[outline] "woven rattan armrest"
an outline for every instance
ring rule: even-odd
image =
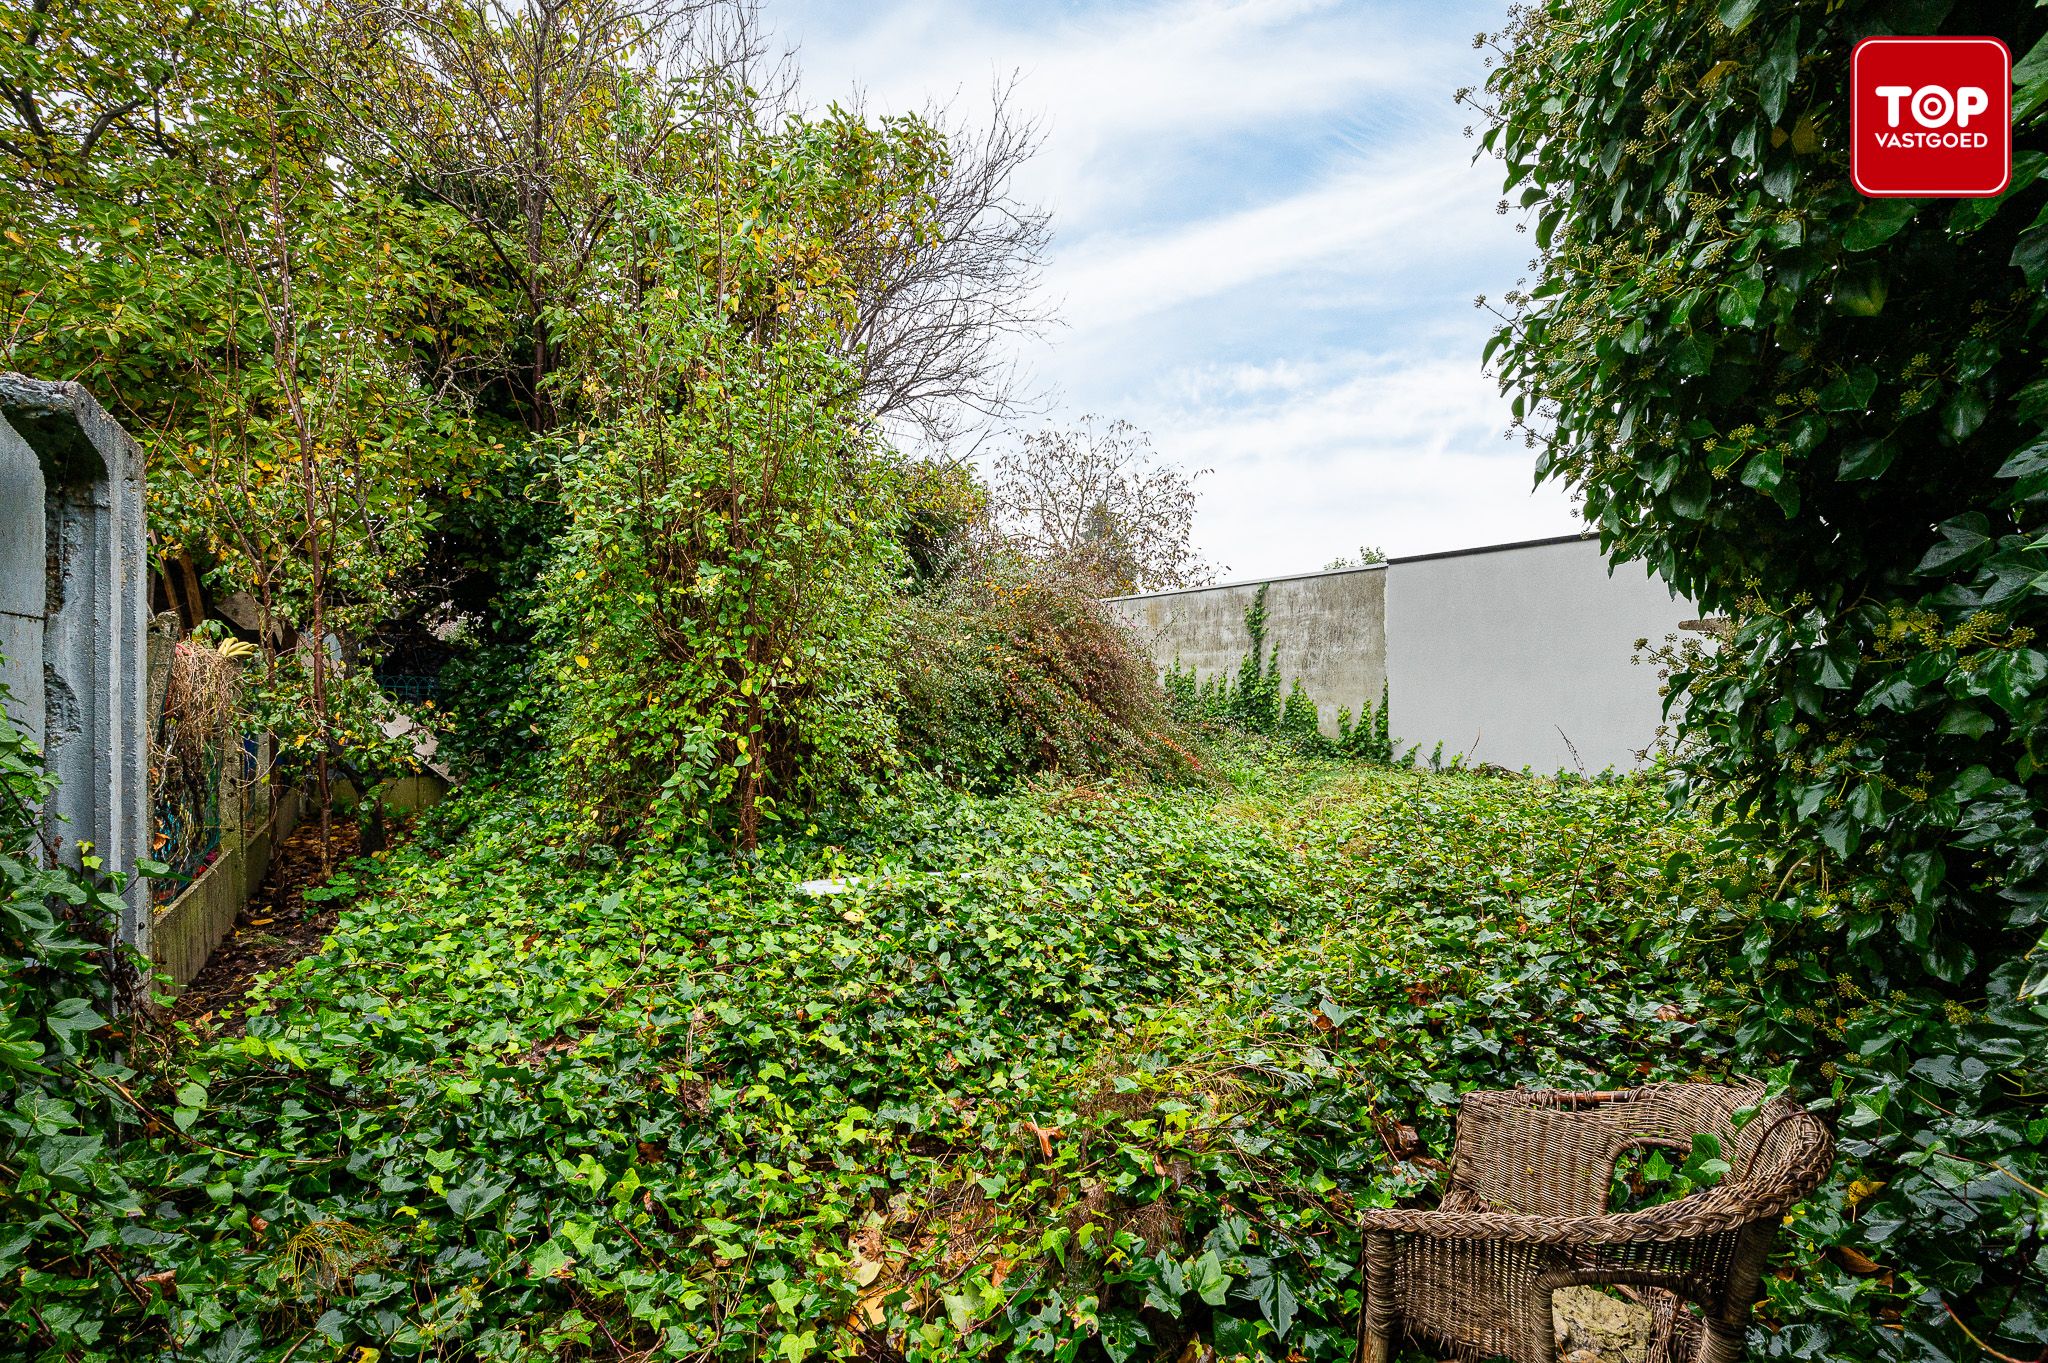
[[[1677,1241],[1734,1230],[1777,1211],[1771,1200],[1742,1196],[1742,1190],[1724,1186],[1635,1212],[1580,1216],[1545,1216],[1507,1212],[1388,1209],[1366,1209],[1360,1213],[1360,1229],[1452,1239],[1552,1245],[1589,1245]]]

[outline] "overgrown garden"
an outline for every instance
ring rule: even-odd
[[[1848,47],[1871,31],[2010,31],[2001,8],[1933,3],[1542,5],[1517,13],[1477,104],[1538,252],[1490,350],[1545,475],[1570,484],[1616,557],[1642,558],[1728,624],[1710,648],[1666,652],[1677,745],[1649,774],[1610,781],[1462,772],[1401,745],[1382,697],[1313,697],[1289,687],[1259,599],[1236,677],[1157,676],[1096,598],[1193,577],[1190,484],[1119,423],[1021,436],[985,476],[959,452],[1018,417],[1001,340],[1036,323],[1029,286],[1047,223],[1008,188],[1032,135],[998,103],[981,125],[805,104],[737,6],[669,0],[260,5],[111,0],[0,15],[0,364],[90,385],[148,451],[158,604],[238,676],[246,727],[279,737],[277,781],[369,788],[416,760],[379,722],[406,710],[458,757],[466,787],[396,847],[337,868],[333,939],[219,1017],[116,1016],[104,878],[47,868],[32,810],[47,786],[31,745],[0,730],[0,1342],[27,1359],[550,1358],[1350,1358],[1358,1344],[1362,1208],[1430,1196],[1462,1091],[1761,1074],[1830,1118],[1843,1144],[1835,1175],[1786,1225],[1750,1345],[1773,1359],[2033,1358],[2048,1350],[2047,654],[2048,381],[2040,377],[2048,56],[2020,42],[2021,150],[2009,195],[1960,205],[1862,201],[1844,181]],[[1720,1173],[1704,1148],[1670,1175],[1685,1187]],[[1315,701],[1358,705],[1328,737]]]

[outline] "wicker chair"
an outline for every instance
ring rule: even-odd
[[[1506,1356],[1516,1363],[1556,1363],[1551,1294],[1568,1285],[1616,1285],[1628,1288],[1652,1313],[1648,1363],[1733,1363],[1743,1357],[1745,1328],[1773,1236],[1787,1209],[1817,1185],[1832,1161],[1832,1139],[1820,1120],[1782,1099],[1772,1100],[1737,1130],[1734,1115],[1763,1101],[1761,1085],[1658,1084],[1627,1091],[1588,1093],[1525,1090],[1470,1093],[1463,1100],[1448,1190],[1437,1210],[1371,1210],[1363,1213],[1368,1271],[1364,1359],[1384,1363],[1400,1333],[1472,1360]],[[1605,1209],[1615,1162],[1630,1150],[1652,1146],[1687,1153],[1697,1132],[1717,1135],[1732,1171],[1712,1188],[1640,1210],[1609,1214]]]

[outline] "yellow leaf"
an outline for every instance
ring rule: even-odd
[[[581,668],[587,669],[589,666],[589,661],[587,657],[579,654],[575,659],[576,664]]]

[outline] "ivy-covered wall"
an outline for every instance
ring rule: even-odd
[[[1384,564],[1275,579],[1265,585],[1269,636],[1277,650],[1284,683],[1299,679],[1316,702],[1321,731],[1335,737],[1340,707],[1356,713],[1363,699],[1376,704],[1386,683],[1385,584]],[[1203,678],[1233,676],[1251,645],[1245,618],[1262,584],[1250,582],[1115,598],[1109,603],[1129,624],[1163,671],[1178,663]]]
[[[1517,769],[1597,771],[1638,767],[1661,722],[1660,679],[1654,666],[1636,661],[1638,640],[1659,643],[1698,621],[1698,609],[1637,568],[1610,573],[1595,541],[1568,538],[1395,559],[1386,564],[1274,579],[1267,588],[1267,626],[1285,687],[1298,679],[1317,703],[1322,730],[1335,735],[1338,711],[1390,697],[1393,736],[1403,745]],[[1111,601],[1163,669],[1178,663],[1204,677],[1233,674],[1248,648],[1245,617],[1259,582],[1117,598]]]

